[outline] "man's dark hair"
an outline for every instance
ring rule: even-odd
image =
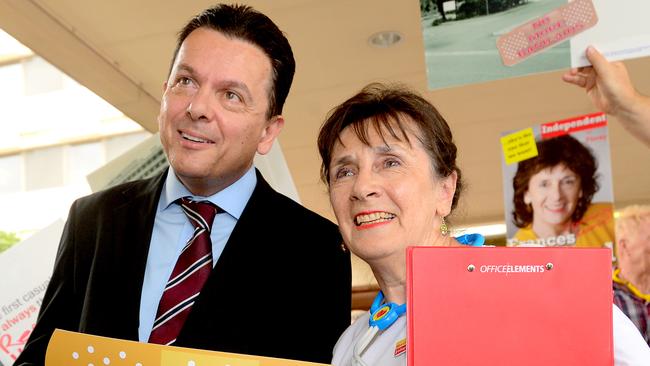
[[[182,44],[192,31],[204,27],[215,30],[227,37],[248,42],[260,48],[269,58],[271,62],[272,71],[271,90],[269,90],[269,108],[267,112],[267,119],[280,114],[289,92],[295,71],[295,62],[290,44],[281,30],[265,15],[248,6],[219,4],[203,11],[190,20],[179,33],[171,64],[170,73]]]

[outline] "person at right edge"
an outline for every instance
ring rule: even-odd
[[[650,345],[650,205],[632,205],[621,210],[616,220],[616,241],[617,267],[614,271],[613,276],[614,303],[628,316],[640,331],[646,342]]]
[[[47,345],[55,328],[115,338],[202,349],[327,363],[338,335],[350,324],[351,271],[349,253],[341,249],[341,238],[336,225],[273,190],[253,165],[254,155],[268,153],[283,126],[282,109],[294,76],[295,62],[289,42],[271,19],[247,6],[217,5],[192,18],[179,34],[168,78],[164,83],[159,116],[160,139],[171,168],[152,178],[128,183],[79,199],[72,205],[56,257],[55,266],[36,325],[16,365],[43,365]],[[193,286],[168,312],[160,309],[173,299],[166,295],[186,285]],[[199,260],[181,260],[200,248]],[[201,264],[200,271],[194,271],[192,266],[176,266],[180,263]],[[211,226],[203,211],[216,215]],[[193,281],[194,273],[202,273],[201,281]]]

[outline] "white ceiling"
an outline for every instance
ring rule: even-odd
[[[319,183],[319,160],[315,144],[317,131],[328,110],[371,81],[399,81],[417,89],[439,108],[450,124],[454,133],[467,186],[455,222],[462,225],[498,222],[504,220],[499,137],[502,132],[594,111],[582,91],[562,83],[558,72],[434,91],[427,91],[424,54],[420,24],[419,1],[371,0],[342,1],[289,0],[245,1],[271,17],[286,33],[293,47],[297,63],[296,78],[285,109],[286,128],[279,139],[303,204],[333,220],[323,185]],[[92,90],[149,130],[155,131],[159,100],[174,46],[176,33],[187,20],[201,10],[212,5],[212,1],[115,0],[111,1],[47,0],[0,0],[0,27],[68,74]],[[650,203],[650,151],[623,130],[615,121],[611,121],[610,134],[616,207],[632,203]],[[627,62],[632,75],[641,91],[650,93],[650,58]],[[368,36],[382,30],[397,30],[403,35],[403,42],[392,48],[372,48],[367,43]]]

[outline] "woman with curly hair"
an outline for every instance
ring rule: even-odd
[[[519,163],[516,174],[513,180],[514,198],[513,222],[520,228],[510,241],[508,245],[531,245],[554,246],[562,245],[595,247],[610,246],[614,240],[613,217],[613,207],[611,203],[592,203],[592,198],[599,188],[597,173],[597,162],[590,150],[572,136],[566,135],[537,142],[538,156]]]

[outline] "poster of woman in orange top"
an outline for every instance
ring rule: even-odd
[[[508,246],[553,246],[612,247],[614,242],[613,201],[611,170],[606,116],[600,113],[543,124],[533,127],[530,141],[520,140],[516,146],[524,147],[526,151],[514,151],[512,147],[509,156],[504,143],[504,191]],[[504,135],[502,142],[507,141],[508,137],[517,133]],[[521,159],[516,158],[518,152]]]

